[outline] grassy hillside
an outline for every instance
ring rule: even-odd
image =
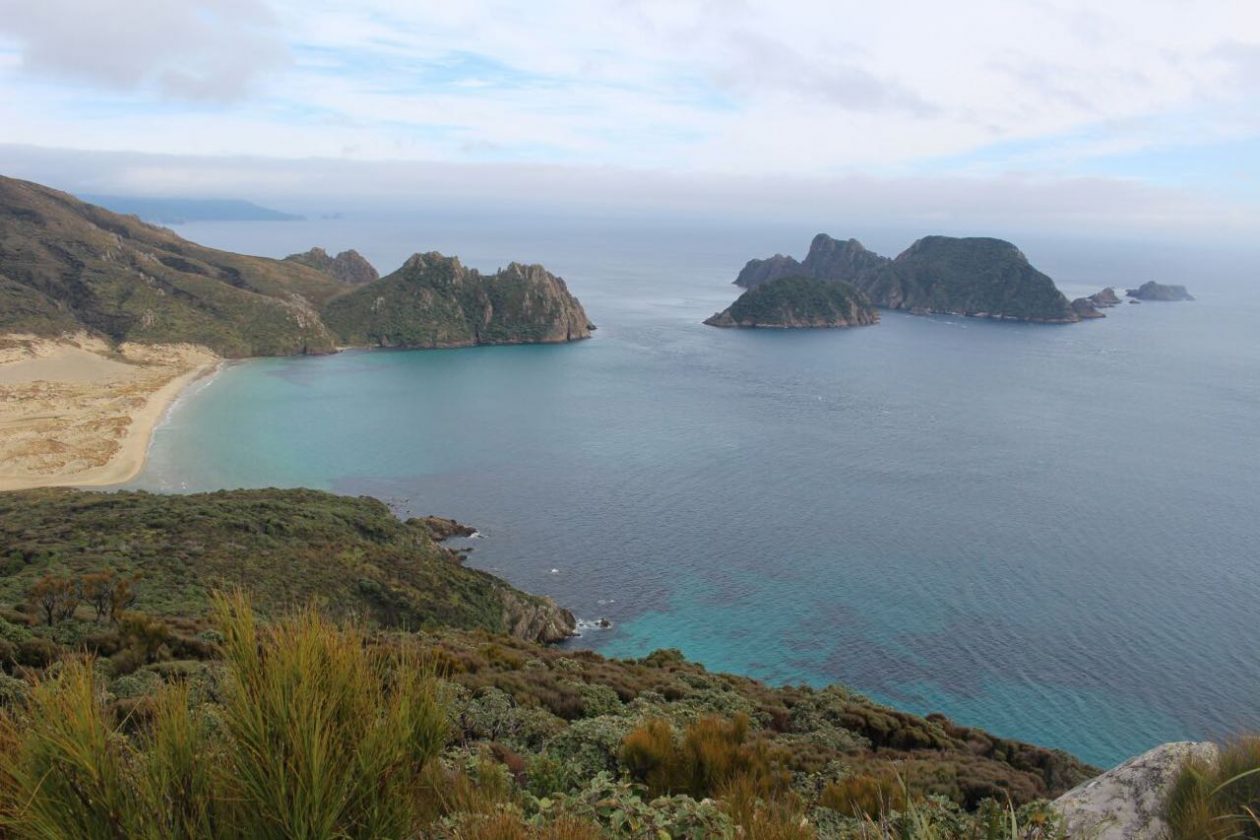
[[[557,343],[589,337],[590,325],[581,304],[570,294],[564,282],[537,265],[512,264],[492,275],[484,275],[438,253],[416,254],[395,272],[334,299],[325,309],[325,321],[348,344],[393,347],[452,347],[484,344]]]
[[[173,233],[86,203],[66,194],[36,184],[0,177],[0,331],[49,335],[84,329],[116,342],[197,343],[229,357],[330,351],[336,344],[318,315],[318,307],[344,287],[323,273],[298,264],[222,252],[185,241]]]
[[[138,578],[134,586],[142,609],[150,615],[198,620],[207,615],[211,591],[248,588],[264,615],[275,615],[301,604],[316,603],[331,616],[361,619],[383,627],[417,628],[436,625],[513,632],[537,638],[545,627],[565,621],[563,613],[545,600],[518,592],[493,576],[461,566],[459,554],[438,545],[426,520],[399,521],[384,503],[371,499],[343,497],[310,490],[244,490],[169,496],[137,492],[99,493],[60,489],[0,493],[0,605],[23,609],[36,583],[50,576],[76,582],[105,571],[125,580]]]
[[[563,282],[539,266],[512,265],[492,275],[482,275],[438,254],[417,255],[390,276],[378,280],[375,269],[353,250],[331,257],[317,249],[279,261],[199,247],[167,230],[80,201],[71,196],[36,184],[0,177],[0,333],[29,333],[52,336],[84,330],[114,342],[202,344],[226,357],[332,352],[338,346],[437,347],[568,341],[590,336],[586,313]]]
[[[456,528],[448,521],[399,521],[379,502],[300,490],[266,490],[177,496],[46,491],[0,494],[0,836],[201,837],[652,838],[1030,838],[1055,836],[1043,801],[1096,772],[1066,754],[996,737],[934,716],[923,718],[887,708],[841,688],[772,687],[750,679],[710,672],[671,650],[623,661],[503,635],[503,598],[529,599],[489,576],[469,571],[432,539]],[[211,587],[238,588],[252,595],[215,600]]]

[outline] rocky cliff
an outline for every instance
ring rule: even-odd
[[[811,277],[791,276],[759,284],[744,293],[729,307],[706,320],[704,324],[720,327],[819,328],[857,326],[877,323],[880,317],[864,295],[846,283],[822,281]]]
[[[489,276],[463,266],[458,259],[433,252],[413,255],[400,269],[377,281],[361,286],[331,301],[324,311],[325,322],[348,344],[388,347],[456,347],[489,344],[560,343],[589,337],[592,327],[580,303],[570,294],[564,281],[537,265],[512,264]]]
[[[1183,285],[1170,285],[1160,284],[1153,281],[1148,281],[1136,289],[1126,289],[1126,295],[1132,299],[1151,301],[1191,301],[1196,300]]]
[[[998,239],[931,236],[918,240],[892,261],[866,249],[856,240],[840,241],[821,233],[815,237],[803,263],[780,255],[770,260],[749,262],[735,283],[751,288],[794,271],[794,265],[805,275],[821,281],[847,283],[866,295],[876,307],[908,310],[917,314],[944,313],[997,319],[1069,324],[1082,318],[1048,276],[1035,269],[1013,244]]]
[[[338,253],[335,257],[330,256],[323,248],[314,247],[305,253],[289,255],[285,260],[298,263],[315,269],[343,283],[350,285],[361,285],[379,279],[379,274],[373,266],[356,251],[352,249]]]

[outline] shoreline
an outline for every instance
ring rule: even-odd
[[[123,484],[138,476],[148,461],[153,435],[188,388],[220,372],[225,361],[203,348],[186,345],[148,346],[126,345],[113,352],[101,342],[83,337],[47,340],[24,336],[5,336],[12,345],[6,358],[0,355],[0,432],[6,438],[0,446],[0,492],[45,487],[100,488]]]

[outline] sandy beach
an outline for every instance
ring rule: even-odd
[[[123,345],[115,351],[104,341],[84,335],[52,339],[23,335],[0,336],[0,491],[45,486],[101,486],[122,483],[136,476],[144,465],[152,433],[178,395],[194,381],[216,370],[221,360],[205,348],[193,345]]]

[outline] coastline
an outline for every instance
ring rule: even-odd
[[[54,340],[23,336],[5,336],[0,346],[0,477],[0,491],[56,486],[103,487],[125,483],[139,474],[147,462],[152,435],[182,394],[193,384],[217,373],[224,361],[203,347],[188,345],[124,345],[115,351],[103,342],[83,335]]]

